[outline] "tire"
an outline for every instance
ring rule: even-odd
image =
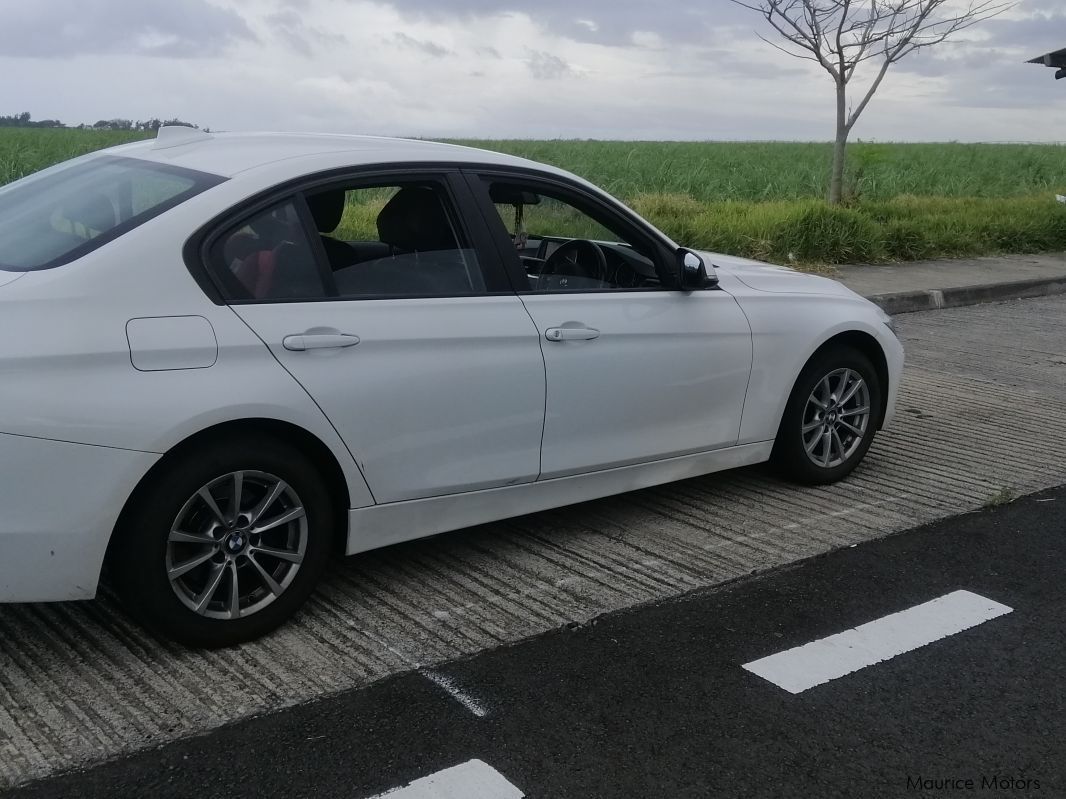
[[[192,648],[213,648],[236,645],[271,632],[294,615],[312,593],[330,559],[335,531],[333,504],[318,470],[303,452],[281,441],[228,437],[184,450],[164,465],[136,495],[122,520],[110,553],[117,588],[129,612],[154,632]],[[235,517],[233,500],[239,489],[240,502]],[[234,579],[237,587],[234,611]]]
[[[785,409],[772,453],[771,464],[786,478],[801,484],[812,485],[832,483],[844,478],[862,461],[880,425],[883,387],[869,358],[854,348],[842,345],[829,347],[815,354],[798,377]],[[843,403],[839,403],[853,388],[855,392]],[[827,407],[820,410],[817,402],[824,402]],[[864,407],[868,410],[863,414],[857,411]],[[857,378],[863,383],[856,388]]]

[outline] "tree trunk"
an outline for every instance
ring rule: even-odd
[[[830,187],[828,200],[830,204],[841,204],[843,197],[844,178],[846,159],[846,145],[850,130],[848,126],[846,98],[846,84],[838,82],[836,87],[837,99],[837,118],[836,133],[834,144]]]

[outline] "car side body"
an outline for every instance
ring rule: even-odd
[[[675,250],[678,246],[596,187],[564,171],[505,155],[428,142],[337,136],[177,133],[92,155],[146,160],[225,178],[204,191],[69,263],[48,270],[0,273],[0,602],[89,599],[95,595],[107,551],[132,499],[173,458],[222,433],[279,438],[309,455],[336,502],[338,549],[352,554],[423,536],[769,460],[798,375],[826,345],[843,343],[868,357],[882,382],[878,425],[893,417],[903,359],[903,350],[879,309],[831,279],[713,253],[699,253],[718,281],[704,290],[665,289],[642,294],[580,293],[532,296],[509,290],[473,297],[433,297],[284,304],[227,302],[203,276],[206,238],[240,210],[341,176],[431,174],[452,188],[465,218],[478,215],[469,184],[475,174],[533,177],[585,195]],[[359,336],[358,346],[327,353],[290,351],[281,337],[320,329],[307,321],[322,313],[322,331]],[[550,343],[537,309],[551,326],[597,317],[599,341]],[[471,236],[483,259],[495,258],[483,229]],[[635,319],[651,331],[638,343],[624,335]],[[324,394],[316,386],[338,374],[346,376]],[[545,358],[557,358],[555,379],[545,377]],[[349,398],[363,413],[334,413]],[[327,320],[351,317],[345,329]],[[478,332],[491,319],[493,336]]]

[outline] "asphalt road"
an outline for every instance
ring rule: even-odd
[[[909,354],[896,422],[878,436],[865,462],[846,482],[812,489],[787,485],[757,469],[717,474],[468,530],[363,555],[338,563],[299,619],[262,641],[222,652],[189,652],[154,639],[132,624],[106,593],[98,602],[0,607],[0,789],[200,734],[254,716],[370,685],[384,678],[477,654],[609,613],[686,594],[973,509],[1005,491],[1022,495],[1066,482],[1066,296],[905,315],[897,319]],[[419,762],[408,772],[382,771],[382,786],[430,765]]]
[[[1062,635],[1066,596],[1066,487],[997,508],[968,514],[709,590],[615,614],[466,659],[390,678],[372,686],[224,728],[203,736],[2,795],[7,799],[125,796],[280,799],[373,796],[474,760],[495,771],[514,793],[486,788],[477,773],[457,775],[453,793],[426,793],[424,780],[396,797],[575,797],[739,797],[1066,796],[1066,643]],[[1010,608],[994,618],[794,695],[745,669],[742,665],[959,591],[968,591]]]

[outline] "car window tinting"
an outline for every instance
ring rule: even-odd
[[[75,260],[201,192],[223,181],[222,177],[138,159],[110,156],[97,156],[87,159],[80,159],[0,188],[0,269],[7,271],[32,271],[51,268]]]
[[[216,250],[215,274],[226,295],[234,299],[287,300],[321,299],[327,295],[311,241],[292,200],[288,200],[264,210],[231,229],[221,241],[221,247]]]
[[[341,185],[304,193],[308,214],[308,227],[289,230],[281,240],[274,232],[278,208],[263,213],[225,232],[212,247],[208,265],[224,297],[229,300],[297,301],[325,297],[340,299],[385,299],[434,296],[472,296],[486,293],[486,281],[474,250],[465,239],[444,189],[436,183]],[[274,265],[278,242],[297,243],[301,254],[298,264],[290,258],[280,264],[282,272]],[[307,290],[313,270],[309,260],[317,238],[324,261],[314,293]],[[294,274],[298,269],[303,276],[295,289],[284,283],[276,283],[273,275]],[[289,200],[283,207],[293,208]]]

